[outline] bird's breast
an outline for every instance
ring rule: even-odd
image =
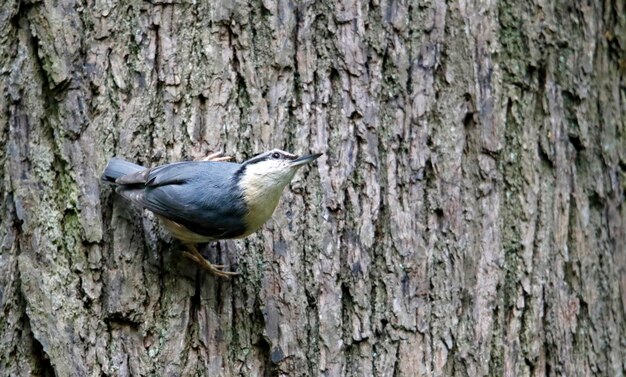
[[[277,206],[284,187],[275,187],[269,188],[263,187],[259,187],[255,185],[247,185],[243,190],[245,200],[248,210],[244,217],[244,221],[246,225],[246,232],[240,237],[244,237],[258,230],[272,215]]]

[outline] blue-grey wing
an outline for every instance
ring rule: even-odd
[[[215,181],[220,180],[226,177],[228,172],[232,170],[230,165],[238,165],[230,163],[222,163],[195,161],[181,162],[151,168],[146,177],[145,184],[153,187],[186,182],[200,178],[210,176]]]
[[[159,215],[183,225],[195,233],[217,239],[233,238],[239,236],[245,232],[245,225],[243,219],[247,210],[232,178],[240,165],[223,162],[182,162],[153,168],[146,176],[144,185],[141,190],[137,190],[136,186],[117,190],[123,195]]]

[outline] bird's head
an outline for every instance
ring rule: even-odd
[[[246,224],[246,231],[243,236],[255,231],[270,218],[279,201],[282,191],[289,183],[299,168],[321,156],[321,153],[307,155],[299,157],[284,151],[275,149],[253,157],[242,164],[236,175],[237,179],[237,185],[241,191],[248,210],[244,220]]]
[[[256,155],[243,163],[240,172],[242,180],[246,183],[261,186],[270,186],[282,189],[289,183],[298,169],[304,165],[313,161],[322,155],[321,153],[299,156],[277,149],[276,149]]]

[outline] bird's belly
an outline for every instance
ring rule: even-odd
[[[242,238],[247,236],[257,231],[272,215],[278,203],[278,199],[275,200],[270,200],[265,203],[265,205],[249,206],[249,210],[244,219],[246,226],[246,232],[237,238]]]
[[[205,243],[214,240],[214,238],[209,237],[201,235],[191,231],[185,226],[161,216],[158,216],[161,220],[166,229],[172,234],[172,236],[178,239],[184,243],[190,243],[194,244],[201,243]]]
[[[256,201],[248,204],[248,211],[244,218],[245,230],[242,234],[233,236],[236,238],[243,238],[257,231],[272,215],[279,202],[280,196],[280,191],[276,193],[269,193],[265,196],[265,200]],[[161,220],[166,229],[177,239],[185,243],[204,243],[216,240],[216,238],[201,235],[194,232],[185,226],[162,216],[157,215]]]

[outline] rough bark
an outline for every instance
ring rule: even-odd
[[[139,1],[5,0],[0,12],[0,298],[0,374],[13,376],[190,375],[462,376],[623,375],[626,367],[626,6],[622,0],[373,1]],[[269,224],[247,240],[222,242],[207,247],[208,255],[242,272],[241,277],[226,282],[200,272],[150,214],[134,210],[98,181],[108,158],[115,155],[149,166],[202,156],[221,149],[240,160],[273,146],[296,152],[325,151],[317,164],[298,173]]]

